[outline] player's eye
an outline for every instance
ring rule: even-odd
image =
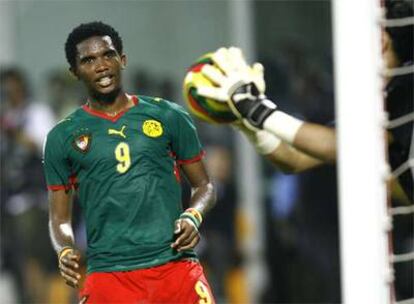
[[[114,51],[109,51],[105,53],[105,57],[110,58],[112,58],[116,56],[116,52]]]
[[[84,57],[86,58],[82,58],[81,61],[82,64],[88,64],[93,63],[94,59],[93,57]]]

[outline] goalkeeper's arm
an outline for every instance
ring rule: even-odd
[[[265,94],[265,84],[263,72],[263,67],[259,64],[254,64],[252,67],[248,66],[243,57],[241,50],[237,48],[221,48],[212,55],[213,60],[216,66],[205,65],[202,70],[203,74],[215,84],[215,87],[199,87],[198,94],[224,102],[227,102],[233,113],[240,118],[244,125],[253,130],[265,130],[275,135],[280,139],[297,149],[311,156],[326,162],[334,162],[336,159],[336,137],[333,129],[320,125],[304,122],[284,112],[279,110],[275,103],[267,98]]]
[[[311,156],[296,149],[293,146],[286,143],[267,131],[263,130],[256,131],[249,129],[242,124],[239,123],[235,125],[240,132],[252,143],[258,153],[266,157],[268,160],[282,171],[286,173],[298,173],[318,166],[324,163],[322,160]]]
[[[277,109],[270,100],[266,99],[266,102],[261,101],[259,96],[256,100],[250,100],[245,102],[244,107],[240,114],[245,125],[252,130],[264,130],[274,135],[278,138],[300,151],[322,161],[331,163],[336,161],[336,134],[334,129],[323,125],[305,122]]]

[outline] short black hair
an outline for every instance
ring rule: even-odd
[[[71,33],[69,34],[65,44],[65,50],[66,58],[72,69],[76,67],[77,44],[78,44],[87,39],[96,36],[109,36],[114,44],[115,48],[119,54],[123,54],[123,44],[122,39],[117,31],[111,26],[100,21],[96,21],[92,22],[86,23],[81,24],[73,29]]]
[[[385,27],[386,32],[390,35],[392,42],[394,50],[401,64],[414,60],[414,25],[410,23],[410,25],[398,27]],[[407,1],[399,0],[385,0],[385,7],[386,11],[385,15],[386,19],[396,19],[409,17],[413,17],[413,7]]]

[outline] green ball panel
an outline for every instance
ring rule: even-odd
[[[212,108],[209,103],[217,103],[217,101],[211,100],[197,94],[197,90],[195,87],[191,87],[193,88],[190,88],[190,93],[193,98],[194,101],[196,101],[198,106],[203,110],[204,114],[208,116],[214,120],[220,123],[229,123],[234,121],[238,118],[230,111],[232,110],[228,109],[225,111],[218,111],[217,108]]]

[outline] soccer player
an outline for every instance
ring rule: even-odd
[[[291,172],[300,172],[322,164],[336,161],[336,134],[333,128],[302,121],[278,109],[274,102],[265,97],[265,83],[263,77],[263,67],[259,64],[254,64],[251,68],[247,65],[240,50],[236,48],[221,48],[213,54],[212,59],[220,69],[207,65],[203,66],[202,73],[218,87],[202,87],[197,90],[200,95],[228,103],[233,112],[241,119],[237,126],[249,139],[255,146],[258,152],[264,155],[283,170]],[[382,34],[383,47],[382,51],[383,59],[387,68],[392,68],[413,65],[414,27],[412,24],[404,27],[385,28]],[[391,120],[410,113],[414,112],[413,93],[413,73],[407,75],[395,76],[386,80],[386,108],[390,115]],[[413,136],[413,121],[396,129],[392,129],[389,135],[389,153],[391,166],[394,170],[409,160],[410,149],[414,149]],[[386,1],[386,19],[393,19],[413,16],[413,8],[406,1]],[[414,201],[413,178],[411,171],[408,170],[398,178],[401,185],[410,199]]]
[[[112,27],[100,21],[78,25],[68,36],[65,46],[66,57],[73,75],[86,86],[88,93],[86,103],[56,125],[47,137],[44,152],[44,168],[49,191],[50,237],[58,256],[60,273],[67,283],[73,287],[80,287],[80,253],[76,248],[71,223],[71,189],[76,188],[86,222],[87,238],[87,276],[79,298],[84,303],[214,303],[209,285],[193,250],[200,238],[198,229],[205,214],[215,203],[215,192],[202,161],[203,154],[195,128],[189,115],[179,106],[164,99],[125,94],[122,84],[122,70],[126,68],[127,58],[123,51],[122,39]],[[181,204],[180,168],[186,176],[192,188],[190,208],[183,212]]]

